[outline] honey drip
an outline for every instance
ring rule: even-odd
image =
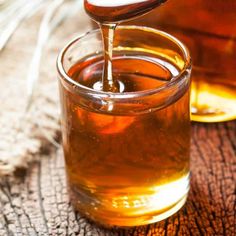
[[[114,79],[112,75],[112,56],[113,42],[115,31],[116,25],[120,22],[126,21],[132,18],[137,17],[146,13],[158,6],[167,0],[136,0],[116,1],[116,2],[108,0],[85,0],[84,3],[85,9],[89,16],[98,23],[101,29],[102,34],[103,38],[104,56],[104,66],[102,80],[100,90],[107,92],[122,92],[119,82]]]

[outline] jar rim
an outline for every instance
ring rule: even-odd
[[[101,31],[98,29],[92,30],[85,33],[81,35],[76,37],[67,44],[60,52],[57,59],[57,70],[61,78],[72,86],[76,86],[80,93],[94,95],[103,98],[109,97],[115,99],[123,99],[139,97],[144,97],[152,95],[178,85],[181,81],[185,79],[185,74],[190,71],[192,66],[191,63],[191,59],[189,51],[185,45],[179,40],[173,36],[163,31],[144,26],[129,25],[127,26],[119,26],[116,28],[123,30],[140,30],[160,35],[175,43],[181,50],[183,54],[184,61],[184,65],[180,72],[177,76],[173,76],[173,78],[160,87],[140,91],[130,92],[108,92],[96,90],[85,86],[77,82],[70,77],[67,73],[63,65],[63,60],[65,55],[72,45],[73,45],[86,37],[90,35],[99,33]]]

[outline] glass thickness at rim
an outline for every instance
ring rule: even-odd
[[[116,93],[100,91],[95,90],[82,85],[71,78],[67,73],[63,65],[63,61],[66,54],[70,47],[79,42],[85,38],[100,33],[100,29],[90,31],[82,35],[77,37],[67,44],[61,51],[57,59],[57,69],[60,76],[65,82],[73,86],[80,90],[79,93],[89,94],[105,98],[109,96],[116,99],[123,99],[148,96],[164,90],[175,86],[182,82],[189,73],[191,69],[191,58],[188,50],[184,44],[176,38],[169,34],[165,32],[151,28],[147,27],[139,26],[118,26],[117,28],[121,30],[139,30],[140,33],[145,32],[152,33],[160,36],[170,41],[176,45],[181,51],[183,55],[184,67],[180,71],[180,72],[177,76],[173,76],[171,80],[164,85],[157,88],[134,92],[130,92]]]

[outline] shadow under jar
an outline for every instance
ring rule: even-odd
[[[161,220],[173,214],[182,207],[186,200],[189,187],[190,124],[189,99],[189,93],[191,62],[189,54],[184,45],[173,37],[163,32],[144,27],[130,26],[123,26],[116,29],[113,54],[113,79],[117,80],[121,89],[120,93],[104,92],[100,89],[103,67],[103,52],[101,35],[99,31],[94,31],[74,40],[65,47],[59,55],[57,64],[60,77],[59,83],[61,99],[63,144],[68,182],[71,200],[75,208],[81,213],[91,219],[105,226],[130,226],[143,225]]]

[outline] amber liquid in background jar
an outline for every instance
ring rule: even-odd
[[[190,1],[180,0],[171,0],[153,12],[133,22],[147,26],[156,27],[172,34],[185,43],[190,50],[192,56],[193,62],[191,101],[192,120],[203,122],[216,122],[236,119],[236,0],[194,0]]]

